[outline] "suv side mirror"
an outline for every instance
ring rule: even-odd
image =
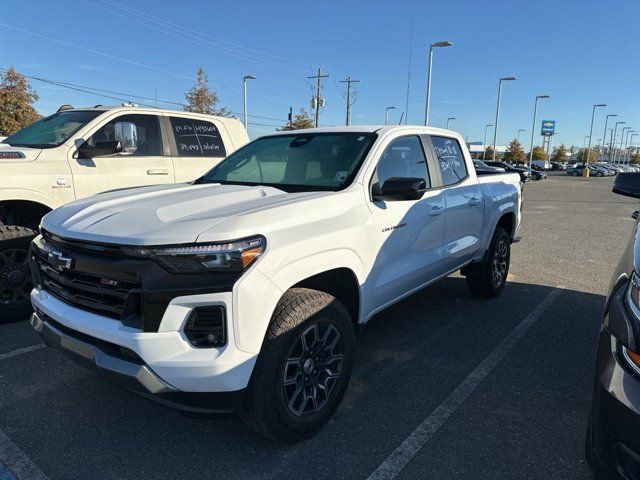
[[[425,180],[421,178],[405,177],[393,177],[386,180],[383,184],[379,194],[373,194],[373,201],[379,201],[384,200],[391,201],[414,200],[420,199],[427,189]]]
[[[621,172],[616,176],[612,190],[615,193],[636,198],[640,198],[640,173],[634,172]]]
[[[110,141],[106,142],[97,142],[93,147],[86,142],[81,145],[78,149],[78,152],[82,158],[91,158],[113,154],[118,153],[122,151],[122,147],[120,141]]]

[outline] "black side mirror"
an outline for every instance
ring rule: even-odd
[[[78,152],[82,158],[91,158],[113,154],[118,153],[122,151],[122,144],[118,141],[108,141],[106,142],[96,142],[94,146],[90,146],[87,142],[83,143],[78,149]]]
[[[414,200],[420,199],[426,191],[426,182],[423,178],[401,177],[393,177],[386,180],[383,184],[379,193],[373,195],[373,200],[376,201],[384,200],[391,201]]]
[[[636,172],[622,172],[616,176],[612,190],[615,193],[636,198],[640,198],[640,173]]]

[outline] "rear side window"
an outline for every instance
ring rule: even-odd
[[[426,187],[430,188],[430,180],[424,152],[419,137],[415,136],[399,137],[392,141],[385,149],[377,165],[372,187],[372,191],[374,195],[379,194],[385,181],[392,177],[413,178],[420,178],[425,180]]]
[[[217,128],[213,123],[203,120],[178,117],[170,117],[172,132],[175,138],[178,156],[185,157],[225,157],[226,153],[224,144]]]
[[[463,153],[457,140],[449,137],[431,136],[432,143],[434,147],[441,173],[444,186],[451,185],[458,183],[466,178],[468,174]]]

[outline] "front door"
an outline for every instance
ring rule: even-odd
[[[127,114],[119,116],[103,125],[86,140],[91,147],[100,142],[120,141],[122,148],[121,153],[91,158],[83,158],[74,151],[69,161],[72,173],[76,199],[115,189],[148,185],[174,183],[175,180],[171,158],[163,144],[158,115]]]
[[[417,136],[405,136],[393,140],[386,148],[380,158],[371,182],[371,189],[373,194],[380,190],[385,180],[394,177],[424,178],[428,189],[421,199],[415,200],[387,201],[371,201],[374,231],[370,240],[372,251],[377,252],[369,277],[365,284],[373,304],[368,306],[368,311],[376,310],[393,301],[442,273],[442,246],[445,223],[445,201],[443,192],[439,190],[429,190],[432,184],[421,139]]]

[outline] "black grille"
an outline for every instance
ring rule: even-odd
[[[124,324],[134,323],[131,327],[137,325],[132,320],[140,318],[141,292],[140,285],[136,282],[128,281],[116,278],[110,278],[70,269],[60,270],[50,263],[47,254],[43,251],[44,255],[35,255],[34,260],[39,276],[38,281],[44,289],[61,300],[73,306],[98,314],[123,321]]]

